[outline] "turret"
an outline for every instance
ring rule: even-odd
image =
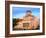
[[[31,10],[27,10],[26,12],[26,16],[32,16],[32,14]]]

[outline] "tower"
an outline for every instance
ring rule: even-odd
[[[31,10],[27,10],[26,12],[26,16],[32,16],[32,14]]]

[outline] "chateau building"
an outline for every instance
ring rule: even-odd
[[[24,17],[17,22],[17,26],[13,27],[16,29],[20,29],[29,30],[38,28],[39,22],[38,23],[38,18],[32,15],[32,12],[29,10],[27,11],[25,16],[22,16]]]

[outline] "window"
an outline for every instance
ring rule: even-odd
[[[23,25],[24,29],[28,29],[29,25],[29,23],[23,23]]]

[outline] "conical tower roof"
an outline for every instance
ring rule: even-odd
[[[32,11],[31,10],[27,10],[26,13],[32,13]]]

